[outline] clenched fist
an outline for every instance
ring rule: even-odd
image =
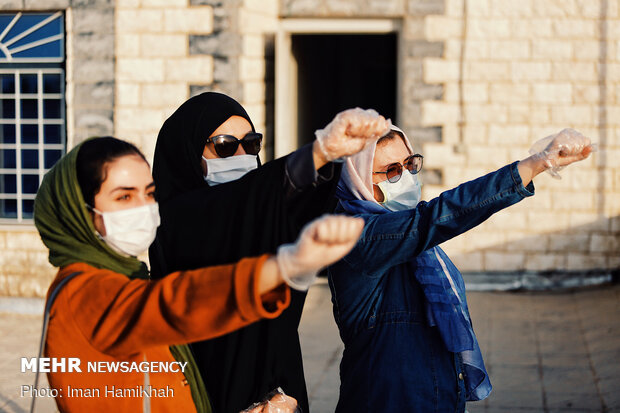
[[[305,226],[295,244],[286,244],[279,247],[277,252],[276,259],[282,277],[289,286],[295,289],[306,291],[314,281],[319,270],[339,260],[349,253],[356,243],[360,236],[364,226],[364,220],[360,218],[355,218],[343,216],[326,215],[311,222]]]
[[[376,140],[388,133],[391,127],[391,122],[372,109],[366,110],[359,108],[355,108],[346,110],[337,114],[335,118],[323,129],[317,130],[315,133],[320,150],[327,161],[332,161],[339,158],[360,152],[369,142]]]
[[[560,178],[558,171],[570,164],[587,158],[593,149],[590,139],[573,129],[567,128],[554,135],[549,136],[535,143],[530,150],[531,154],[544,164],[553,177]]]

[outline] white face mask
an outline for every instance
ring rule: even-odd
[[[384,201],[380,203],[385,208],[392,211],[398,211],[412,209],[418,204],[421,199],[421,185],[418,179],[418,176],[410,173],[406,170],[404,170],[400,180],[394,183],[391,183],[387,180],[381,182],[376,184],[382,192],[384,197]]]
[[[137,256],[146,250],[155,239],[157,227],[160,225],[160,219],[158,203],[153,203],[144,206],[116,211],[110,212],[102,212],[92,208],[91,209],[102,216],[106,234],[102,239],[114,250],[122,255],[129,256]]]
[[[203,156],[202,158],[206,161],[207,167],[207,174],[204,178],[207,183],[211,186],[213,186],[237,180],[252,170],[257,169],[257,155],[239,155],[225,158],[208,159]]]

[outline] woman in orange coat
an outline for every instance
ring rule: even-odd
[[[50,251],[49,261],[60,269],[47,295],[54,295],[44,351],[47,358],[79,358],[79,371],[52,371],[48,376],[50,385],[58,391],[56,401],[61,412],[168,412],[211,412],[209,400],[187,343],[212,338],[245,326],[260,319],[277,317],[290,302],[289,284],[310,283],[320,268],[341,258],[354,246],[363,226],[363,221],[342,217],[324,217],[308,225],[296,243],[281,247],[276,256],[266,255],[243,259],[237,263],[174,273],[156,281],[150,280],[146,265],[135,257],[147,249],[154,238],[159,219],[154,185],[149,166],[140,151],[129,143],[113,138],[99,138],[87,141],[73,149],[46,174],[35,200],[35,223],[43,241]]]

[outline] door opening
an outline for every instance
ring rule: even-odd
[[[397,46],[397,33],[385,34],[293,34],[292,39],[292,51],[297,64],[297,127],[298,147],[314,140],[314,131],[325,126],[340,111],[351,107],[372,108],[396,124]]]

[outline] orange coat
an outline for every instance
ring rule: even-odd
[[[237,263],[175,273],[157,281],[132,279],[109,270],[95,268],[84,263],[77,263],[61,268],[48,293],[65,277],[77,271],[82,272],[62,287],[51,309],[44,357],[79,358],[81,372],[48,373],[49,384],[60,391],[56,401],[61,412],[142,412],[144,395],[139,386],[149,389],[151,412],[196,412],[189,388],[182,372],[151,372],[147,375],[142,371],[114,372],[89,371],[88,362],[128,362],[125,367],[131,371],[132,362],[176,362],[167,346],[214,338],[245,326],[262,318],[276,318],[290,303],[290,290],[284,286],[260,296],[256,288],[262,265],[269,256],[265,255],[258,258],[246,258]],[[150,384],[156,392],[155,396],[145,383]]]

